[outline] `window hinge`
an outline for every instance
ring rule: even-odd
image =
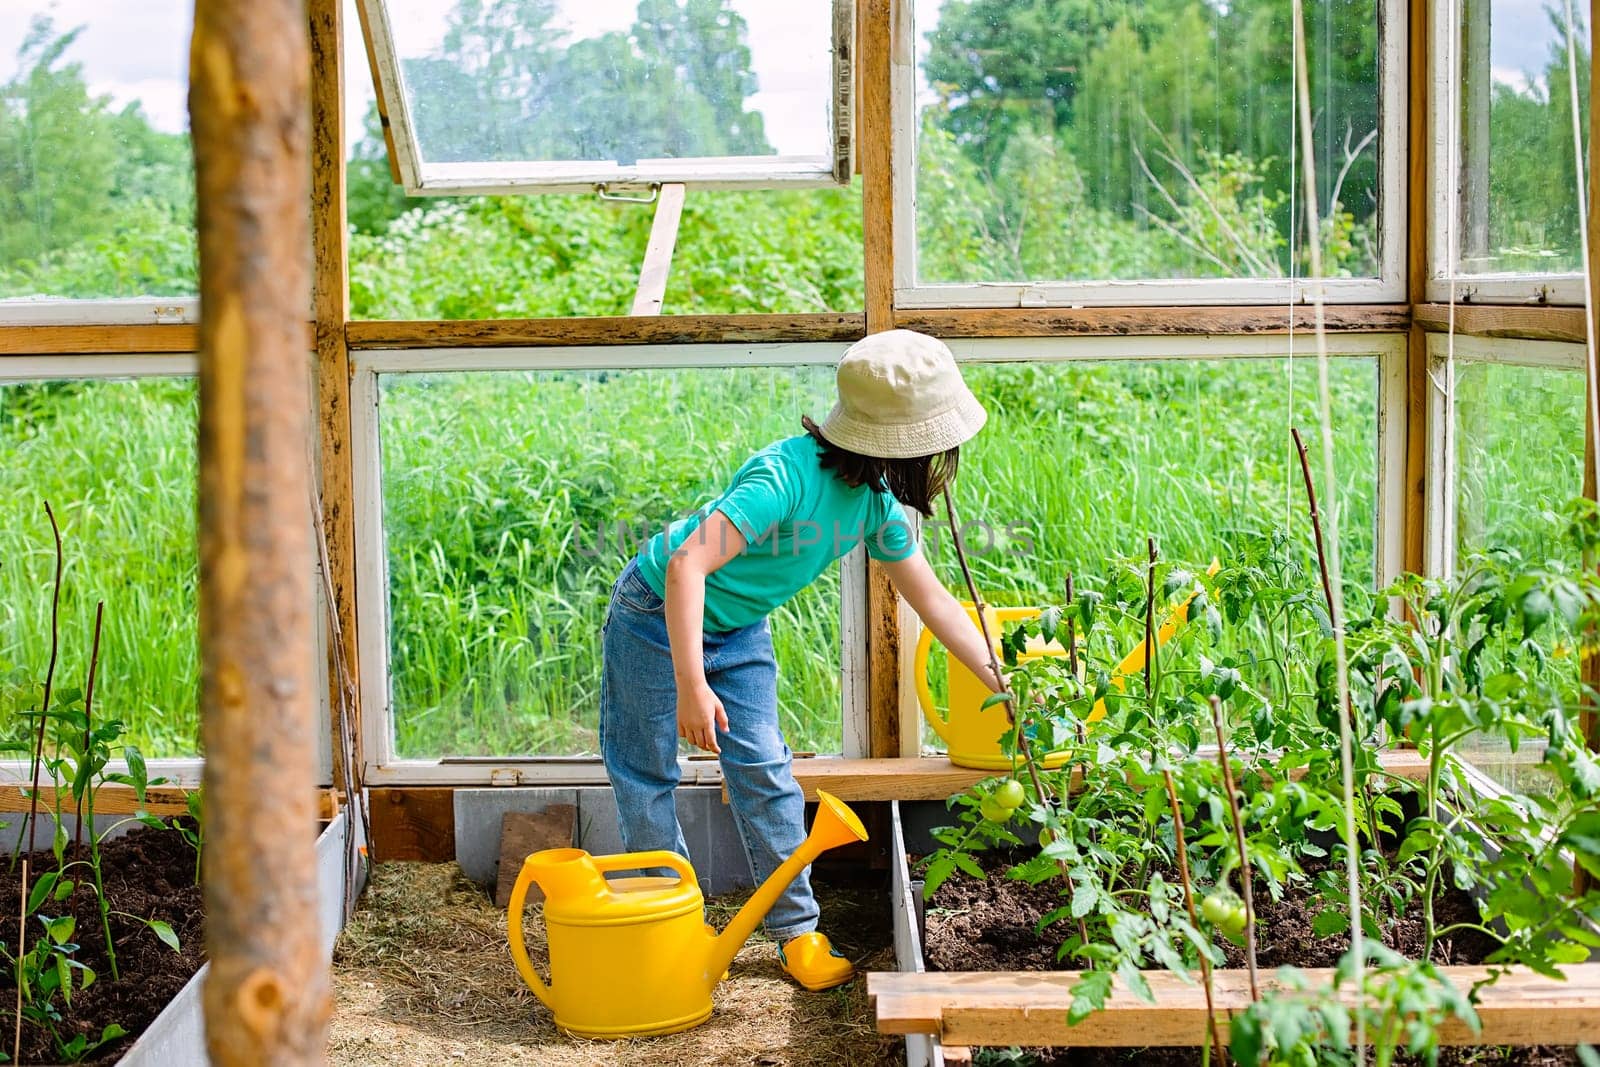
[[[513,786],[520,785],[522,781],[522,772],[515,768],[496,768],[491,771],[490,784],[494,786]]]

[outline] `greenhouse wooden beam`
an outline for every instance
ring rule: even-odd
[[[191,325],[153,325],[146,325],[0,326],[0,357],[34,355],[167,354],[195,352],[198,341],[198,327]]]
[[[306,457],[312,396],[302,324],[311,300],[309,211],[309,48],[304,0],[217,0],[196,6],[190,57],[190,115],[195,166],[201,319],[199,341],[198,525],[201,712],[208,844],[203,856],[208,974],[204,987],[206,1043],[217,1067],[323,1063],[331,1006],[329,975],[316,921],[318,895],[314,833],[318,746],[310,479]]]
[[[417,349],[519,347],[586,347],[620,345],[713,343],[850,342],[865,336],[865,315],[858,313],[628,316],[544,319],[351,321],[345,331],[351,349]]]
[[[328,585],[333,593],[330,609],[338,621],[339,648],[330,647],[327,663],[334,785],[347,788],[343,745],[353,746],[355,767],[361,767],[359,687],[343,685],[338,665],[341,656],[349,679],[359,678],[355,582],[354,477],[351,452],[350,365],[344,330],[349,316],[345,111],[343,51],[344,43],[343,4],[338,0],[310,0],[308,6],[311,59],[311,203],[314,329],[316,345],[318,433],[318,491],[328,557]],[[340,714],[348,701],[348,723]]]
[[[1129,992],[1119,978],[1105,1008],[1072,1027],[1066,1021],[1078,972],[1019,972],[870,973],[867,987],[881,1034],[936,1034],[942,1043],[957,1046],[1011,1046],[1146,1047],[1203,1045],[1208,1039],[1204,987],[1167,971],[1142,972],[1156,998],[1152,1004]],[[1519,967],[1478,992],[1481,1032],[1451,1018],[1439,1024],[1439,1042],[1448,1045],[1571,1045],[1600,1039],[1600,963],[1565,967],[1566,981],[1550,980]],[[1243,1010],[1250,1002],[1248,973],[1241,969],[1214,971],[1214,993],[1218,1012],[1224,1017]],[[1490,974],[1488,967],[1441,967],[1440,971],[1460,990],[1467,991]],[[1309,969],[1304,972],[1314,986],[1330,986],[1334,972],[1330,969]]]
[[[1425,297],[1428,272],[1427,252],[1428,219],[1431,206],[1429,176],[1430,131],[1427,95],[1431,81],[1428,48],[1430,13],[1428,0],[1407,0],[1408,78],[1406,216],[1406,297],[1411,315],[1407,336],[1404,491],[1402,520],[1403,570],[1421,574],[1425,566],[1428,487],[1428,361],[1426,336],[1414,313]]]
[[[896,18],[905,17],[907,0],[862,0],[857,47],[857,89],[860,101],[860,129],[857,144],[863,179],[863,237],[866,332],[873,333],[894,328],[894,220],[892,51]],[[869,757],[901,756],[899,601],[885,570],[877,561],[868,560],[866,578],[866,673]]]
[[[1590,309],[1600,307],[1600,202],[1600,168],[1590,164],[1587,174],[1587,217],[1584,221],[1587,235],[1587,275],[1589,306],[1585,310],[1586,337],[1600,338],[1600,326],[1588,321]],[[1586,354],[1585,452],[1583,478],[1583,496],[1595,500],[1600,489],[1596,474],[1596,458],[1600,451],[1599,428],[1591,417],[1600,385],[1600,366],[1596,366],[1596,349],[1590,348]],[[1600,752],[1600,709],[1596,709],[1594,693],[1600,692],[1600,656],[1590,653],[1581,662],[1581,678],[1586,688],[1579,724],[1591,750]],[[1582,894],[1591,888],[1592,878],[1587,869],[1580,863],[1575,865],[1575,894]],[[1588,120],[1588,144],[1596,145],[1595,136],[1600,133],[1600,115],[1591,107]],[[1591,100],[1600,88],[1600,76],[1591,63],[1589,91]],[[1590,26],[1600,15],[1600,0],[1590,0]],[[1590,558],[1585,565],[1594,566],[1597,562]]]
[[[1585,343],[1584,308],[1578,307],[1458,304],[1455,308],[1454,330],[1457,335],[1492,338]],[[1426,332],[1447,332],[1450,327],[1450,309],[1448,304],[1420,303],[1413,308],[1413,322]]]
[[[1094,336],[1231,336],[1288,334],[1291,330],[1304,333],[1313,329],[1313,312],[1309,306],[1295,305],[1292,318],[1284,305],[1229,307],[1160,306],[1135,307],[897,310],[894,325],[947,338]],[[1358,305],[1326,305],[1326,328],[1333,333],[1392,333],[1404,331],[1410,324],[1409,308],[1405,304]]]

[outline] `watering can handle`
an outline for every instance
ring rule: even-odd
[[[927,674],[927,669],[933,636],[932,631],[924,625],[921,630],[915,653],[913,670],[918,698],[926,720],[948,747],[950,740],[947,730],[949,725],[947,718],[940,715],[932,693]]]
[[[692,885],[698,885],[698,878],[688,860],[671,850],[654,850],[641,852],[593,857],[592,862],[596,870],[603,872],[610,871],[667,867],[672,869],[682,881]]]
[[[526,860],[513,887],[508,906],[508,939],[515,966],[527,985],[544,1004],[554,1010],[549,988],[536,972],[528,955],[523,930],[523,919],[527,892],[534,879],[534,866]]]

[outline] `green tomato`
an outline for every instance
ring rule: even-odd
[[[1010,821],[1014,810],[1001,804],[994,798],[986,795],[980,802],[979,809],[980,813],[985,820],[998,824],[1004,824]]]
[[[1231,894],[1218,891],[1207,895],[1202,902],[1201,911],[1205,918],[1224,933],[1230,936],[1237,936],[1243,932],[1246,925],[1247,917],[1243,902]]]
[[[1022,784],[1013,778],[1007,778],[994,791],[994,799],[1003,807],[1014,810],[1020,807],[1026,801],[1026,795]]]

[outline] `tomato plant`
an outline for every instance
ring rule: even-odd
[[[1382,1064],[1402,1050],[1425,1048],[1445,1015],[1474,1021],[1469,992],[1451,987],[1433,961],[1439,944],[1466,931],[1492,938],[1491,977],[1515,963],[1552,976],[1600,948],[1600,763],[1586,745],[1577,714],[1588,694],[1577,669],[1600,627],[1600,577],[1575,562],[1600,548],[1600,514],[1580,503],[1567,522],[1571,561],[1528,561],[1507,550],[1475,557],[1449,582],[1406,576],[1375,594],[1347,591],[1350,703],[1341,710],[1335,679],[1333,615],[1311,576],[1312,556],[1276,532],[1247,538],[1212,570],[1150,558],[1110,563],[1102,576],[1074,576],[1074,594],[1003,635],[1015,771],[951,799],[954,824],[935,832],[939,847],[925,860],[927,893],[958,871],[980,878],[979,851],[1003,849],[1011,878],[1059,886],[1061,904],[1042,918],[1038,929],[1067,925],[1059,956],[1079,970],[1070,1017],[1075,1022],[1106,1004],[1116,976],[1135,996],[1151,997],[1140,970],[1162,967],[1209,984],[1229,942],[1245,949],[1255,1006],[1234,1018],[1228,1041],[1239,1063],[1306,1063],[1345,1056],[1353,1023],[1360,1022]],[[1342,935],[1358,917],[1367,937],[1360,959],[1345,951],[1339,982],[1363,988],[1359,1010],[1291,975],[1270,989],[1257,981],[1254,905],[1292,890],[1311,899],[1316,937]],[[1489,785],[1462,750],[1485,739],[1538,752],[1536,786],[1515,791]],[[1131,676],[1118,675],[1123,654],[1186,600],[1188,620]],[[1383,947],[1381,934],[1404,915],[1421,916],[1423,950],[1411,961]],[[1434,901],[1449,886],[1474,894],[1478,918],[1440,922]],[[1409,742],[1425,763],[1418,781],[1388,769],[1383,754]],[[1354,741],[1349,794],[1340,771],[1340,715],[1348,714]],[[1071,645],[1071,655],[1018,659],[1031,637]],[[1353,850],[1359,859],[1355,900],[1340,869]],[[1033,754],[1059,752],[1063,765],[1048,770]]]

